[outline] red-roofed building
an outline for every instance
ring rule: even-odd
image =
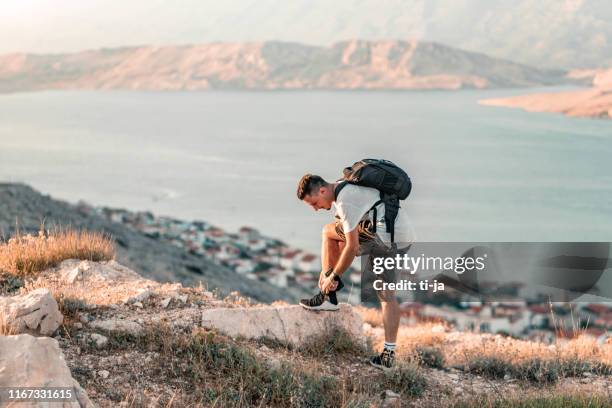
[[[286,269],[296,269],[299,263],[299,259],[298,254],[302,251],[296,250],[292,251],[288,251],[282,254],[280,258],[280,266]]]
[[[309,272],[313,273],[320,272],[321,267],[319,259],[316,255],[310,254],[304,254],[300,259],[298,265],[298,269],[299,269],[305,272]]]
[[[254,240],[258,240],[260,237],[260,232],[255,229],[250,227],[244,226],[239,229],[238,234],[239,238],[245,241]]]
[[[551,312],[549,306],[541,305],[530,305],[527,309],[530,315],[530,327],[541,328],[548,328],[550,325]]]
[[[598,304],[589,304],[584,307],[583,308],[582,310],[592,314],[598,315],[610,313],[612,312],[612,308],[606,305]]]
[[[592,322],[593,326],[596,326],[607,329],[612,329],[612,312],[608,313],[603,314],[598,317]]]

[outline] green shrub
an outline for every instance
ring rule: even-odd
[[[61,313],[65,316],[74,318],[78,316],[79,312],[87,310],[87,304],[81,299],[73,297],[66,296],[63,294],[58,295],[60,296],[56,296],[56,302],[58,303],[58,307]]]
[[[416,348],[417,359],[419,364],[427,367],[436,368],[440,369],[444,367],[444,358],[442,353],[440,349],[435,347],[424,347],[420,346]]]
[[[184,393],[199,401],[205,401],[207,405],[235,407],[268,406],[310,407],[314,408],[331,406],[338,397],[336,382],[334,378],[317,375],[295,369],[285,363],[279,367],[271,367],[265,364],[249,351],[212,332],[203,332],[192,334],[175,334],[168,325],[160,324],[148,328],[141,337],[108,333],[110,347],[125,347],[129,345],[148,351],[154,351],[158,353],[156,365],[160,373],[168,378],[179,380],[184,386]],[[211,382],[217,386],[211,388]]]
[[[3,275],[1,270],[0,273],[0,295],[9,295],[17,292],[20,288],[24,286],[23,280],[15,276],[8,274]]]
[[[427,383],[425,378],[417,367],[409,364],[397,364],[396,366],[384,372],[384,379],[385,381],[384,388],[393,390],[393,391],[412,396],[418,396],[422,395],[426,388]]]
[[[465,371],[474,374],[483,376],[492,379],[502,379],[507,374],[512,373],[512,365],[505,361],[496,357],[489,356],[487,357],[479,357],[469,362],[465,368]]]
[[[318,357],[343,354],[347,355],[362,355],[365,351],[365,347],[345,329],[339,326],[334,325],[321,332],[308,337],[303,344],[299,347],[299,351],[303,354],[309,356]]]
[[[556,382],[559,378],[561,373],[559,364],[554,361],[548,361],[537,359],[533,359],[517,365],[513,367],[514,375],[516,378],[529,381],[538,384],[547,384]]]
[[[567,377],[578,377],[582,376],[584,372],[607,376],[612,375],[612,367],[602,362],[577,359],[576,358],[560,360],[557,364],[559,365],[560,376]]]

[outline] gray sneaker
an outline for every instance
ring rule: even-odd
[[[309,299],[302,299],[299,304],[306,309],[316,311],[335,311],[339,310],[339,306],[334,292],[334,296],[327,296],[320,292],[318,294]]]
[[[384,349],[380,355],[375,356],[370,359],[370,364],[375,367],[383,370],[387,370],[393,367],[395,359],[395,352],[390,350]]]

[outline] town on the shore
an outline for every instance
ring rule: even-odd
[[[264,236],[254,228],[244,226],[234,234],[203,221],[186,221],[164,216],[156,216],[150,212],[134,212],[122,209],[113,209],[105,207],[93,207],[81,201],[79,210],[97,214],[115,222],[120,223],[144,234],[152,239],[164,240],[193,254],[205,257],[250,279],[260,280],[282,288],[300,287],[310,293],[316,288],[320,269],[320,258],[316,255],[290,246],[280,240]],[[402,319],[406,324],[421,321],[436,321],[448,324],[460,330],[496,333],[546,342],[551,342],[560,336],[571,337],[579,334],[593,337],[600,341],[605,341],[612,336],[612,304],[594,303],[549,302],[520,300],[489,302],[467,302],[461,293],[445,292],[446,300],[443,304],[422,299],[401,303]],[[359,303],[360,273],[350,270],[348,274],[349,284],[355,287],[348,300],[351,304]]]

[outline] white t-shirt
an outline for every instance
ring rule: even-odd
[[[372,219],[373,211],[369,211],[372,207],[380,198],[380,192],[373,188],[347,184],[342,189],[333,205],[336,213],[342,223],[345,234],[356,228],[362,219]],[[400,208],[394,224],[395,234],[395,243],[410,243],[415,242],[416,236],[410,220],[400,200]],[[384,243],[391,243],[391,234],[386,232],[386,225],[384,219],[384,204],[380,203],[377,207],[377,214],[376,233]]]

